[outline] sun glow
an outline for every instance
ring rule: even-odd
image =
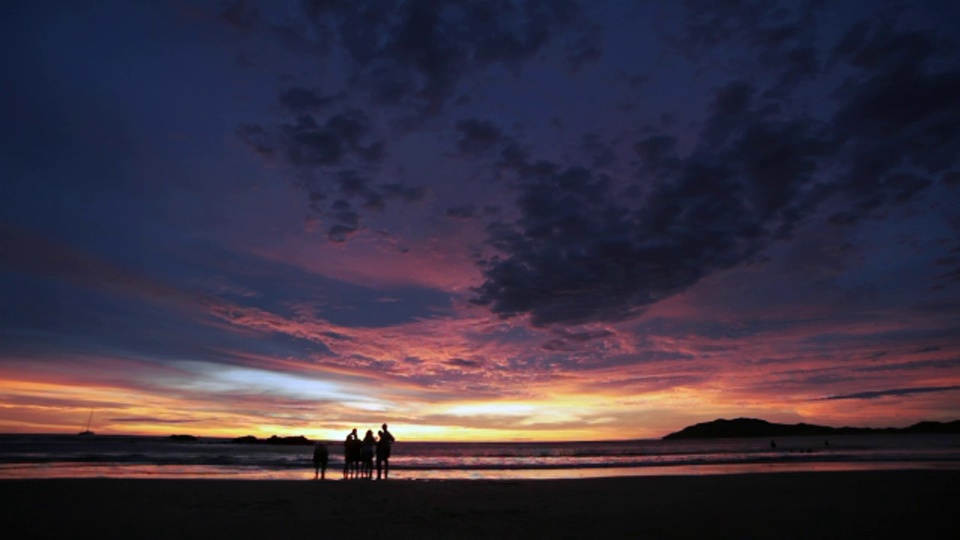
[[[452,406],[446,409],[446,413],[455,416],[469,416],[482,415],[505,416],[528,416],[537,412],[538,406],[530,403],[514,402],[476,402],[472,403],[466,403]]]

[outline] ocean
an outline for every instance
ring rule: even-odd
[[[451,442],[397,442],[392,449],[390,479],[442,480],[447,479],[537,479],[656,475],[676,475],[868,469],[960,469],[960,435],[857,435],[826,437],[779,437],[773,449],[768,438],[689,440],[645,440],[582,442],[464,443]],[[181,442],[162,437],[97,435],[88,438],[71,435],[17,435],[0,435],[0,479],[45,478],[197,478],[220,479],[313,479],[312,447],[234,443],[227,439],[203,438],[196,441]],[[330,457],[327,480],[343,480],[343,443],[327,441]]]

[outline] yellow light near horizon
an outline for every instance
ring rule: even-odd
[[[537,406],[531,403],[511,402],[477,402],[475,403],[467,403],[456,405],[446,408],[446,413],[456,416],[490,415],[495,416],[525,416],[536,412]]]
[[[392,434],[397,438],[398,444],[405,442],[503,442],[575,440],[582,440],[588,434],[588,430],[540,430],[535,432],[520,429],[481,428],[465,426],[437,425],[403,424],[390,424],[389,428]],[[320,431],[315,438],[337,442],[342,441],[346,433]]]
[[[397,394],[356,391],[341,383],[309,385],[310,378],[279,376],[257,379],[258,371],[229,371],[230,376],[213,380],[230,382],[229,390],[242,389],[242,394],[207,392],[192,387],[150,392],[145,388],[100,385],[87,387],[50,381],[0,380],[5,395],[0,395],[0,424],[6,431],[74,433],[80,429],[93,406],[97,411],[92,430],[99,434],[155,435],[187,434],[201,437],[276,436],[303,436],[313,440],[341,441],[354,426],[363,434],[369,428],[375,433],[385,419],[399,441],[544,441],[629,439],[661,436],[691,423],[725,416],[731,409],[721,407],[720,392],[683,387],[648,394],[588,393],[569,385],[529,388],[531,397],[523,399],[442,401],[418,400],[415,394]],[[287,398],[294,400],[288,409],[284,403]]]

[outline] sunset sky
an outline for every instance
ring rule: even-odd
[[[916,2],[527,0],[15,2],[0,16],[0,120],[0,432],[76,433],[93,410],[97,434],[290,435],[335,439],[388,422],[399,440],[580,440],[659,437],[695,422],[742,416],[830,425],[889,426],[960,418],[960,41],[960,4],[953,0]]]

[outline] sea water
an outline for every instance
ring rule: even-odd
[[[960,435],[908,435],[900,434],[777,438],[775,449],[768,438],[684,440],[643,440],[583,442],[511,442],[507,443],[397,442],[393,447],[390,465],[390,479],[538,479],[654,475],[672,475],[908,468],[960,469]],[[312,446],[234,443],[227,439],[204,438],[194,441],[176,441],[168,438],[140,436],[0,435],[0,479],[23,478],[201,478],[224,479],[313,479]],[[326,441],[331,456],[326,478],[343,479],[343,442]]]

